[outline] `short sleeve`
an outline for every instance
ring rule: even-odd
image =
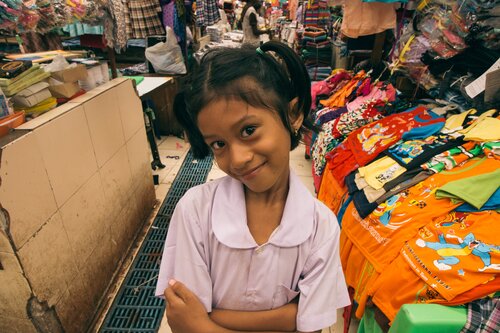
[[[334,217],[327,222],[323,221],[318,223],[330,223],[326,232],[328,235],[317,248],[313,250],[306,263],[302,278],[299,282],[300,297],[299,301],[297,319],[297,329],[302,332],[310,332],[319,330],[330,326],[336,322],[337,318],[337,309],[342,308],[350,304],[347,288],[341,265],[339,253],[339,236],[340,230]]]
[[[170,279],[174,279],[183,283],[192,291],[196,294],[205,307],[208,313],[212,311],[212,284],[207,264],[208,260],[205,250],[203,233],[200,224],[200,218],[197,214],[193,206],[185,196],[179,202],[171,218],[161,262],[159,275],[155,295],[162,297]]]

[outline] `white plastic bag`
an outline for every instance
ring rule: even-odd
[[[166,29],[166,42],[161,42],[145,49],[145,54],[146,58],[152,65],[156,73],[171,74],[186,74],[186,69],[181,49],[177,42],[175,34],[171,28],[167,26]]]
[[[48,72],[55,72],[63,70],[72,67],[76,67],[77,64],[73,63],[69,64],[65,57],[61,55],[57,55],[52,61],[52,62],[44,67],[45,71]]]

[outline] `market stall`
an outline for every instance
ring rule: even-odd
[[[493,11],[492,5],[466,1],[421,1],[416,8],[401,16],[393,49],[386,61],[386,69],[374,74],[375,68],[357,71],[334,70],[327,79],[312,84],[314,119],[321,131],[313,137],[311,148],[317,197],[338,214],[342,229],[341,257],[347,283],[351,287],[357,317],[362,318],[368,306],[371,314],[374,308],[386,319],[379,322],[385,331],[405,304],[427,304],[462,305],[470,309],[478,304],[494,304],[497,298],[490,297],[498,288],[498,242],[493,235],[498,219],[498,149],[500,124],[493,76],[499,73],[498,33],[489,27],[490,22],[481,19]],[[411,323],[427,330],[429,321]],[[478,55],[482,60],[471,60]],[[431,309],[426,316],[433,317]]]

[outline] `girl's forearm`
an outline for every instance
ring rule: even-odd
[[[221,326],[230,330],[243,331],[249,331],[264,332],[268,331],[283,332],[296,332],[297,303],[290,303],[275,309],[264,311],[239,311],[218,309],[214,309],[210,315],[210,317],[216,324]]]

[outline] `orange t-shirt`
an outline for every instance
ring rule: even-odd
[[[354,289],[353,299],[358,303],[355,314],[360,319],[363,315],[366,303],[370,294],[372,284],[377,280],[380,274],[376,272],[373,266],[364,256],[354,244],[345,235],[345,233],[341,232],[340,243],[340,255],[345,278],[348,286]]]
[[[447,300],[451,300],[460,294],[493,279],[500,270],[500,240],[498,236],[500,232],[500,214],[495,211],[488,210],[483,212],[471,213],[453,212],[435,219],[419,230],[418,234],[413,238],[405,243],[401,253],[411,267],[423,280],[437,291]]]
[[[450,300],[444,298],[416,274],[401,254],[384,270],[384,271],[370,289],[374,290],[372,298],[373,303],[392,321],[403,304],[424,303],[434,303],[446,305],[457,305],[464,304],[483,297],[500,290],[500,277],[496,277],[461,294]]]
[[[318,200],[322,201],[327,207],[331,209],[334,213],[338,213],[339,210],[347,195],[347,186],[340,186],[332,174],[332,171],[326,168],[323,173],[321,182],[317,196]]]
[[[405,241],[412,238],[420,228],[426,225],[433,219],[448,213],[460,204],[447,199],[436,199],[434,192],[444,184],[451,181],[494,171],[500,167],[500,160],[484,158],[475,158],[449,171],[443,171],[426,179],[422,182],[390,198],[379,206],[367,218],[361,219],[355,208],[348,209],[343,217],[342,224],[343,230],[373,265],[379,273],[397,256]],[[351,202],[350,207],[354,207]]]

